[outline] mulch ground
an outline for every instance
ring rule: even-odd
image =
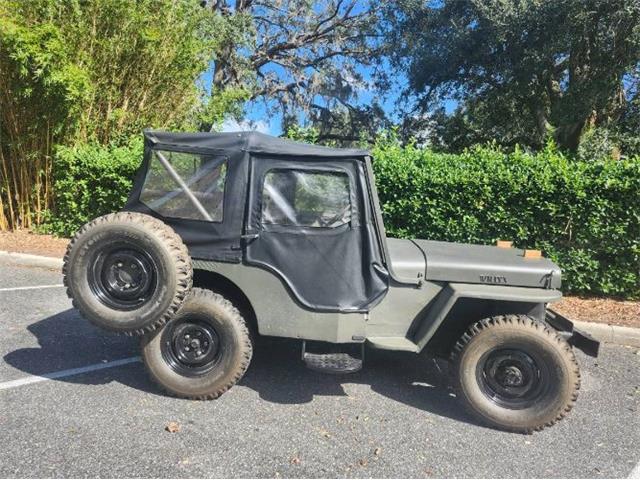
[[[566,296],[559,302],[552,305],[554,310],[572,320],[596,322],[617,325],[640,328],[640,301],[626,301],[604,298],[584,298],[572,296]],[[69,240],[65,238],[57,238],[50,235],[35,234],[25,230],[20,230],[15,232],[0,232],[0,250],[34,254],[55,257],[63,257]]]
[[[560,302],[552,304],[552,308],[562,315],[572,320],[585,321],[640,328],[640,301],[626,301],[603,298],[583,298],[570,296],[566,296]]]
[[[45,235],[35,234],[27,230],[18,230],[13,232],[0,232],[0,251],[4,251],[26,253],[54,257],[63,257],[70,239],[63,238],[59,238],[49,235]]]

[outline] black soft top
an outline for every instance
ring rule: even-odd
[[[180,235],[194,260],[240,263],[269,270],[286,283],[294,296],[302,305],[320,311],[364,311],[384,296],[388,286],[388,276],[378,241],[370,201],[367,150],[330,148],[295,142],[254,132],[222,133],[182,133],[145,131],[145,145],[143,161],[124,209],[149,214],[161,219]],[[348,220],[334,227],[320,227],[295,220],[289,223],[265,223],[262,218],[265,200],[272,203],[274,198],[292,210],[298,182],[283,184],[281,194],[278,185],[270,187],[277,192],[273,198],[265,191],[266,177],[274,171],[340,174],[346,183],[342,194],[348,196]],[[321,203],[321,198],[314,194],[309,197]],[[311,209],[303,201],[301,209]]]
[[[340,158],[362,158],[370,155],[367,150],[355,149],[333,148],[302,143],[271,136],[257,132],[245,132],[211,133],[205,132],[183,133],[145,130],[144,134],[146,141],[152,144],[177,147],[187,149],[222,150],[231,151],[236,150],[259,154],[285,156],[301,156]]]

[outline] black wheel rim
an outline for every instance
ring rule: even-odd
[[[544,363],[528,352],[519,348],[499,348],[487,352],[481,359],[477,366],[476,375],[479,385],[486,396],[492,401],[500,406],[512,409],[523,409],[531,406],[540,399],[548,385],[548,375]]]
[[[191,377],[200,376],[212,370],[217,364],[222,352],[220,336],[212,324],[205,319],[192,316],[177,319],[169,323],[163,332],[161,340],[161,349],[164,360],[176,372],[184,376]]]
[[[156,264],[152,256],[132,245],[125,242],[118,242],[108,249],[100,251],[90,263],[88,279],[89,285],[93,292],[102,303],[114,309],[123,311],[134,310],[147,302],[153,295],[157,287],[157,269]]]

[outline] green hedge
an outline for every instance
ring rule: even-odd
[[[131,188],[133,179],[142,159],[143,145],[141,138],[134,138],[126,146],[102,146],[94,144],[85,144],[72,147],[61,146],[56,149],[53,164],[54,210],[46,213],[45,221],[41,228],[43,231],[61,236],[71,236],[85,223],[98,216],[119,210],[125,202]]]
[[[403,147],[391,137],[382,137],[373,150],[376,178],[388,234],[394,236],[491,244],[498,239],[513,240],[518,247],[539,248],[560,265],[564,272],[564,290],[575,293],[598,294],[628,298],[640,298],[640,158],[619,161],[605,160],[580,161],[566,157],[551,147],[535,155],[518,151],[507,154],[494,147],[476,148],[459,155],[443,154],[411,146]],[[44,229],[67,237],[93,217],[120,209],[126,199],[136,170],[142,158],[142,142],[138,139],[123,147],[102,147],[91,145],[58,148],[54,161],[55,209],[49,216]]]
[[[516,246],[540,249],[562,267],[564,291],[585,294],[601,294],[626,298],[640,298],[640,158],[619,161],[605,160],[580,161],[566,157],[550,146],[540,153],[534,154],[517,151],[507,154],[494,147],[478,147],[459,155],[441,154],[411,146],[403,148],[392,138],[382,138],[373,150],[376,181],[388,234],[394,236],[463,242],[491,244],[498,239],[513,240]]]

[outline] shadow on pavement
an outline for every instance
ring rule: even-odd
[[[29,325],[27,329],[38,341],[39,347],[17,349],[5,355],[3,359],[9,365],[29,375],[40,375],[97,364],[103,362],[139,356],[138,339],[104,332],[92,326],[74,309],[69,309]],[[149,392],[157,393],[157,389],[144,374],[131,374],[131,368],[107,368],[89,373],[60,378],[55,381],[93,385],[104,384],[115,381]]]
[[[322,374],[306,368],[300,357],[300,342],[295,340],[273,338],[261,338],[256,346],[251,366],[240,384],[257,392],[262,400],[282,404],[298,404],[311,402],[315,395],[346,396],[343,384],[368,384],[374,392],[404,404],[441,416],[469,423],[475,423],[451,394],[448,384],[446,364],[416,354],[367,349],[365,365],[362,371],[347,375]],[[105,360],[116,360],[139,355],[137,339],[103,332],[92,326],[72,308],[29,325],[27,330],[38,339],[39,348],[24,348],[15,350],[4,356],[4,362],[30,375],[38,375],[95,364]],[[116,381],[136,389],[159,395],[164,395],[142,369],[118,367],[56,379],[61,382],[95,385]]]

